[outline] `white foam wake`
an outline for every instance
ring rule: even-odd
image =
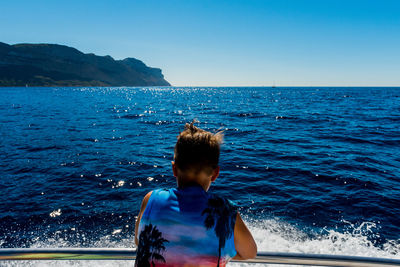
[[[256,241],[259,251],[282,252],[307,253],[316,254],[331,254],[361,256],[391,258],[396,258],[400,259],[400,240],[389,240],[380,247],[376,246],[367,238],[377,226],[373,223],[367,222],[357,225],[349,224],[350,231],[343,233],[333,230],[324,230],[323,234],[311,237],[301,230],[285,222],[272,219],[268,219],[247,223]],[[133,265],[133,261],[29,261],[11,261],[9,262],[0,262],[0,266],[33,266],[37,267],[42,266],[94,266],[101,265],[105,267],[112,266],[116,266],[120,267]],[[116,241],[115,236],[110,235],[103,237],[92,245],[95,247],[132,247],[133,239],[125,239]],[[73,244],[63,239],[58,240],[52,239],[45,243],[39,242],[35,243],[30,247],[73,247]],[[257,266],[255,265],[240,263],[230,263],[229,266]],[[280,266],[278,265],[267,265],[270,266]]]
[[[375,223],[365,222],[357,226],[349,223],[351,231],[343,233],[333,230],[324,230],[324,234],[311,238],[306,233],[287,223],[275,220],[264,220],[249,224],[249,228],[255,239],[258,247],[258,251],[281,252],[320,254],[330,254],[389,258],[400,258],[400,240],[390,240],[380,248],[376,247],[368,238],[368,236],[376,226]],[[230,266],[251,266],[250,264],[236,263],[231,263]],[[290,266],[288,265],[269,265],[272,266]]]

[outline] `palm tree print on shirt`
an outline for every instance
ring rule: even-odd
[[[226,240],[232,236],[234,229],[236,214],[237,210],[229,201],[223,198],[215,196],[213,196],[208,199],[208,203],[207,207],[203,210],[202,215],[206,214],[204,224],[207,229],[211,229],[214,228],[215,233],[219,240],[218,256],[218,260],[217,267],[219,267],[220,260],[221,256],[221,249],[225,246]]]
[[[144,267],[148,267],[155,266],[155,261],[160,261],[166,264],[165,260],[161,253],[166,250],[165,249],[164,243],[170,242],[162,237],[162,233],[158,230],[156,226],[150,225],[145,225],[144,230],[140,233],[139,238],[139,243],[135,265],[136,266]]]

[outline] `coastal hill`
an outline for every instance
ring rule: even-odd
[[[20,44],[10,45],[0,42],[0,86],[107,86],[167,86],[171,85],[164,79],[161,69],[148,67],[140,60],[133,58],[126,58],[122,60],[115,60],[110,56],[99,56],[92,54],[85,54],[74,48],[62,45],[54,44]]]

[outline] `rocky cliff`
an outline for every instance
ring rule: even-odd
[[[0,42],[0,86],[111,86],[167,86],[171,85],[164,79],[161,69],[148,67],[140,60],[133,58],[128,58],[121,60],[115,60],[110,56],[99,56],[92,54],[85,54],[74,48],[62,45],[52,44],[22,44],[10,45]]]

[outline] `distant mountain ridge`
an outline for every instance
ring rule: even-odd
[[[111,86],[167,86],[171,85],[164,79],[161,69],[148,67],[140,60],[133,58],[126,58],[122,60],[115,60],[110,56],[98,56],[91,53],[86,54],[74,48],[62,45],[54,44],[20,44],[10,45],[0,42],[0,86]]]

